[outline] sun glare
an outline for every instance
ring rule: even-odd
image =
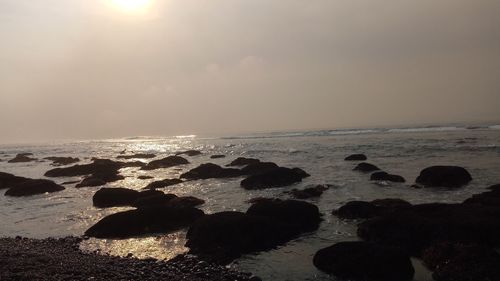
[[[151,3],[151,0],[111,0],[112,4],[116,7],[121,9],[127,12],[138,12],[143,11],[149,7]]]

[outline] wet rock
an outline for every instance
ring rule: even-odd
[[[414,275],[414,270],[409,256],[397,249],[366,242],[342,242],[320,250],[314,255],[313,262],[318,269],[342,279],[357,280],[363,281],[367,280],[374,281],[391,281],[412,280]]]
[[[433,166],[422,170],[416,180],[416,183],[423,185],[425,187],[438,187],[457,188],[467,184],[473,179],[467,170],[461,167],[455,166]]]
[[[147,191],[139,192],[135,190],[123,188],[102,188],[94,194],[93,199],[93,204],[95,207],[102,208],[122,206],[132,206],[136,200],[140,198],[154,196],[161,196],[165,194],[160,191],[155,191],[151,190]]]
[[[89,187],[93,187],[105,185],[107,182],[100,178],[93,176],[85,178],[80,182],[80,183],[75,186],[76,188]]]
[[[227,156],[223,155],[213,155],[209,157],[212,159],[217,159],[224,158]]]
[[[380,208],[392,209],[399,208],[403,208],[410,207],[413,205],[412,204],[404,200],[397,198],[386,198],[384,199],[378,199],[371,201],[371,203]]]
[[[60,185],[68,185],[73,184],[80,183],[80,181],[66,181],[68,182],[64,182]]]
[[[156,156],[155,154],[145,153],[136,153],[138,154],[128,155],[121,155],[117,156],[117,159],[148,159],[155,158]]]
[[[190,248],[190,253],[195,254],[205,259],[223,264],[226,264],[246,253],[268,250],[287,242],[305,231],[315,230],[319,224],[319,216],[316,209],[306,202],[297,203],[278,200],[271,201],[256,203],[260,206],[252,207],[246,213],[236,212],[224,212],[208,215],[195,222],[190,228],[187,234],[187,241],[186,246]],[[295,216],[295,220],[291,218]]]
[[[62,166],[71,164],[79,162],[80,160],[79,158],[69,157],[47,157],[43,159],[49,160],[53,162],[51,165],[56,166]]]
[[[278,168],[278,165],[274,163],[270,162],[259,162],[257,163],[249,164],[242,168],[241,170],[242,174],[247,175],[253,175],[265,173],[275,169]]]
[[[343,219],[366,219],[371,218],[393,212],[403,208],[411,207],[412,205],[408,202],[401,199],[388,198],[386,199],[378,199],[370,202],[362,201],[351,201],[342,206],[337,210],[333,210],[332,214],[337,216]]]
[[[251,190],[252,189],[261,189],[287,186],[301,181],[307,174],[303,170],[299,169],[291,169],[283,167],[280,167],[264,173],[250,176],[243,180],[240,184],[243,188]]]
[[[152,176],[142,175],[137,177],[139,178],[137,179],[145,180],[149,179],[153,179],[155,177]]]
[[[51,177],[71,177],[88,175],[92,175],[105,181],[110,182],[120,180],[125,177],[118,175],[119,169],[127,167],[139,167],[144,164],[141,162],[122,162],[114,161],[106,159],[98,159],[94,158],[93,163],[53,169],[46,172],[44,176]]]
[[[182,157],[178,156],[169,156],[167,157],[162,159],[156,160],[150,162],[145,166],[141,168],[144,170],[151,170],[163,168],[168,168],[181,165],[189,164],[188,160]]]
[[[417,205],[405,208],[401,208],[394,212],[389,212],[382,215],[365,221],[358,225],[358,236],[365,240],[398,247],[406,250],[413,255],[419,256],[422,250],[429,247],[433,244],[442,241],[473,243],[495,246],[500,244],[500,222],[498,218],[500,214],[500,208],[473,204],[446,204],[434,203]]]
[[[151,189],[162,188],[178,184],[184,182],[180,179],[167,179],[163,180],[157,181],[152,182],[145,187],[145,189]]]
[[[383,181],[398,182],[403,183],[406,181],[402,176],[389,174],[385,172],[381,171],[382,172],[376,172],[372,174],[371,175],[370,180],[375,181]]]
[[[0,173],[0,189],[6,189],[12,187],[12,186],[31,179],[23,177],[16,176],[12,174],[1,172]]]
[[[258,159],[241,157],[239,157],[233,161],[229,164],[225,165],[228,166],[245,166],[247,165],[259,163],[261,161]]]
[[[367,160],[367,159],[366,155],[362,154],[354,154],[349,156],[348,156],[343,160],[348,161],[363,161]]]
[[[177,156],[180,155],[194,156],[201,155],[202,153],[201,151],[195,150],[189,150],[181,152],[180,152],[176,154]]]
[[[328,186],[322,185],[316,185],[318,186],[310,187],[301,190],[295,189],[292,190],[288,193],[291,193],[294,198],[299,199],[307,199],[316,197],[320,197],[324,191],[328,189]]]
[[[152,207],[157,206],[165,206],[169,204],[172,199],[176,198],[178,197],[174,194],[153,194],[149,196],[142,196],[134,200],[131,206],[138,208]]]
[[[12,159],[7,162],[10,163],[17,163],[30,162],[38,160],[35,158],[29,157],[30,156],[34,154],[30,153],[21,153],[19,154],[18,154]]]
[[[194,208],[179,208],[167,206],[160,207],[140,208],[139,209],[116,213],[108,216],[102,219],[84,233],[87,236],[99,238],[125,238],[154,233],[166,233],[187,227],[204,215],[202,211]]]
[[[5,194],[7,196],[13,196],[18,197],[25,196],[29,196],[38,194],[51,193],[64,190],[65,188],[59,185],[52,181],[43,179],[29,179],[29,180],[18,183],[14,185],[7,190]]]
[[[465,200],[463,204],[476,204],[488,206],[495,206],[500,207],[500,189],[494,189],[491,191],[485,192],[478,194],[473,195],[471,198]]]
[[[434,270],[433,279],[437,281],[481,281],[500,280],[500,255],[494,250],[485,246],[470,244],[455,244],[446,242],[433,245],[424,251],[422,257],[425,264],[432,270]]]
[[[487,188],[490,190],[495,191],[500,190],[500,184],[495,184],[497,185],[493,185]]]
[[[174,198],[168,202],[169,207],[170,206],[177,207],[195,207],[201,205],[205,203],[205,200],[201,199],[191,196],[181,196],[183,197],[178,197]]]
[[[364,172],[371,172],[375,171],[380,170],[377,166],[367,163],[363,162],[359,164],[352,170]]]
[[[237,177],[241,175],[241,171],[238,169],[227,168],[223,168],[215,164],[210,163],[206,163],[199,166],[181,175],[180,177],[190,180],[206,179],[213,178],[226,178]]]

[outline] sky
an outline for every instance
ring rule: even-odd
[[[500,122],[500,0],[388,0],[382,1],[360,0],[139,0],[136,8],[126,8],[127,0],[0,0],[0,142],[70,139],[110,138],[130,136],[219,135],[250,132],[427,124]]]

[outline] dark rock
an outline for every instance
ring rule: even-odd
[[[122,206],[133,206],[134,202],[140,198],[154,196],[161,196],[165,194],[160,191],[155,191],[151,190],[147,191],[139,192],[138,191],[124,188],[102,188],[94,194],[93,199],[93,204],[95,207],[102,208]]]
[[[184,182],[180,179],[166,179],[164,180],[156,181],[152,182],[145,187],[145,189],[152,189],[168,187],[169,186],[178,184]]]
[[[493,249],[480,245],[444,243],[440,243],[430,247],[423,252],[422,257],[425,264],[432,270],[434,270],[433,279],[437,281],[481,281],[500,280],[500,255]]]
[[[149,179],[153,179],[155,177],[152,176],[142,175],[137,177],[139,178],[137,179],[145,180]]]
[[[367,160],[367,159],[366,155],[362,154],[354,154],[349,156],[344,159],[346,161],[363,161]]]
[[[54,162],[50,165],[57,166],[62,166],[71,164],[79,162],[80,160],[79,158],[69,157],[47,157],[43,159],[49,160]]]
[[[62,185],[68,185],[73,184],[80,183],[80,181],[66,181],[68,182],[63,182]]]
[[[375,181],[382,181],[399,182],[403,183],[406,181],[402,176],[389,174],[385,172],[381,171],[382,172],[376,172],[372,174],[371,175],[370,180]]]
[[[265,173],[275,169],[278,168],[278,165],[274,163],[270,162],[259,162],[257,163],[248,164],[248,165],[241,169],[242,174],[247,175],[253,175]]]
[[[497,185],[493,185],[487,188],[490,190],[495,191],[500,190],[500,184],[495,184]]]
[[[17,154],[14,158],[8,161],[8,163],[15,163],[30,162],[35,161],[38,159],[29,157],[29,156],[33,154],[29,153],[20,153],[22,154]]]
[[[324,185],[316,185],[318,186],[310,187],[300,190],[294,189],[290,192],[292,196],[298,199],[305,199],[317,197],[320,197],[324,191],[328,189],[328,187]]]
[[[476,204],[488,206],[495,206],[500,207],[500,189],[494,189],[491,191],[485,192],[478,194],[473,195],[472,197],[464,201],[464,204]]]
[[[75,186],[76,188],[87,187],[93,187],[105,185],[107,182],[100,178],[93,176],[89,176],[91,177],[84,178],[80,183]]]
[[[65,189],[65,188],[57,184],[52,181],[43,179],[28,179],[30,180],[20,182],[14,185],[6,191],[5,195],[18,197],[25,196],[29,196],[39,194],[50,193],[60,191]]]
[[[229,164],[225,165],[228,166],[245,166],[247,165],[259,163],[261,161],[258,159],[248,158],[242,157],[240,157],[236,159]]]
[[[366,280],[391,281],[412,280],[414,275],[414,270],[409,256],[397,249],[366,242],[342,242],[320,250],[315,255],[313,259],[314,265],[319,269],[327,273],[332,274],[339,278],[344,279],[366,281]]]
[[[12,174],[1,172],[0,173],[0,189],[6,189],[12,187],[12,186],[31,179],[23,177],[16,176]]]
[[[263,201],[275,200],[274,198],[260,197],[254,197],[256,198],[252,198],[246,201],[246,203],[248,203],[252,204],[257,203]]]
[[[102,219],[84,233],[87,236],[99,238],[125,238],[154,233],[166,233],[187,227],[204,215],[202,211],[194,208],[179,208],[167,206],[160,207],[140,208],[139,209],[116,213]]]
[[[178,197],[174,198],[170,201],[168,203],[169,206],[178,207],[195,207],[203,204],[206,202],[202,199],[201,199],[191,196],[181,196],[183,197]]]
[[[388,198],[386,199],[378,199],[370,202],[362,201],[352,201],[347,203],[338,209],[333,211],[332,213],[340,218],[345,219],[365,219],[383,215],[392,212],[396,211],[402,208],[410,207],[412,206],[409,202],[399,199]]]
[[[150,196],[143,196],[134,200],[132,204],[133,207],[140,208],[159,206],[165,206],[169,204],[172,199],[176,198],[178,197],[174,194],[154,194]]]
[[[364,172],[371,172],[375,171],[380,170],[377,166],[367,163],[363,162],[359,164],[352,170]]]
[[[188,151],[184,151],[182,152],[176,153],[177,156],[180,155],[194,156],[201,155],[202,153],[201,151],[195,150],[186,150]]]
[[[435,203],[433,204],[424,204],[398,209],[394,212],[388,212],[380,216],[365,221],[358,225],[358,236],[368,241],[395,246],[406,250],[413,255],[419,256],[422,250],[435,243],[443,241],[473,243],[478,243],[491,246],[500,245],[500,222],[498,218],[500,214],[500,208],[473,204],[445,204]]]
[[[423,185],[425,187],[438,187],[457,188],[467,184],[473,179],[467,170],[461,167],[455,166],[433,166],[422,170],[416,180],[416,183]]]
[[[128,155],[120,155],[116,157],[119,159],[148,159],[155,158],[156,156],[155,154],[141,153],[136,153],[138,154]]]
[[[224,158],[227,156],[223,155],[213,155],[209,157],[212,159],[217,159]]]
[[[403,208],[410,207],[413,205],[412,204],[404,200],[396,198],[387,198],[385,199],[378,199],[371,201],[371,203],[380,208],[392,209],[399,208]]]
[[[261,189],[277,187],[282,187],[290,185],[299,182],[301,182],[304,177],[304,174],[298,170],[280,167],[264,173],[250,176],[243,180],[240,184],[243,188],[248,189]]]
[[[241,171],[238,169],[227,168],[223,168],[215,164],[210,163],[206,163],[199,166],[181,175],[180,177],[191,180],[205,179],[214,178],[226,178],[237,177],[241,175]]]
[[[169,156],[167,157],[162,159],[156,160],[150,162],[145,166],[141,168],[144,170],[151,170],[163,168],[167,168],[182,165],[189,164],[188,160],[182,157],[178,156]]]

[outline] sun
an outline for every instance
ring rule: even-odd
[[[114,6],[123,10],[127,12],[139,12],[144,10],[148,8],[153,0],[111,0],[111,2]]]

